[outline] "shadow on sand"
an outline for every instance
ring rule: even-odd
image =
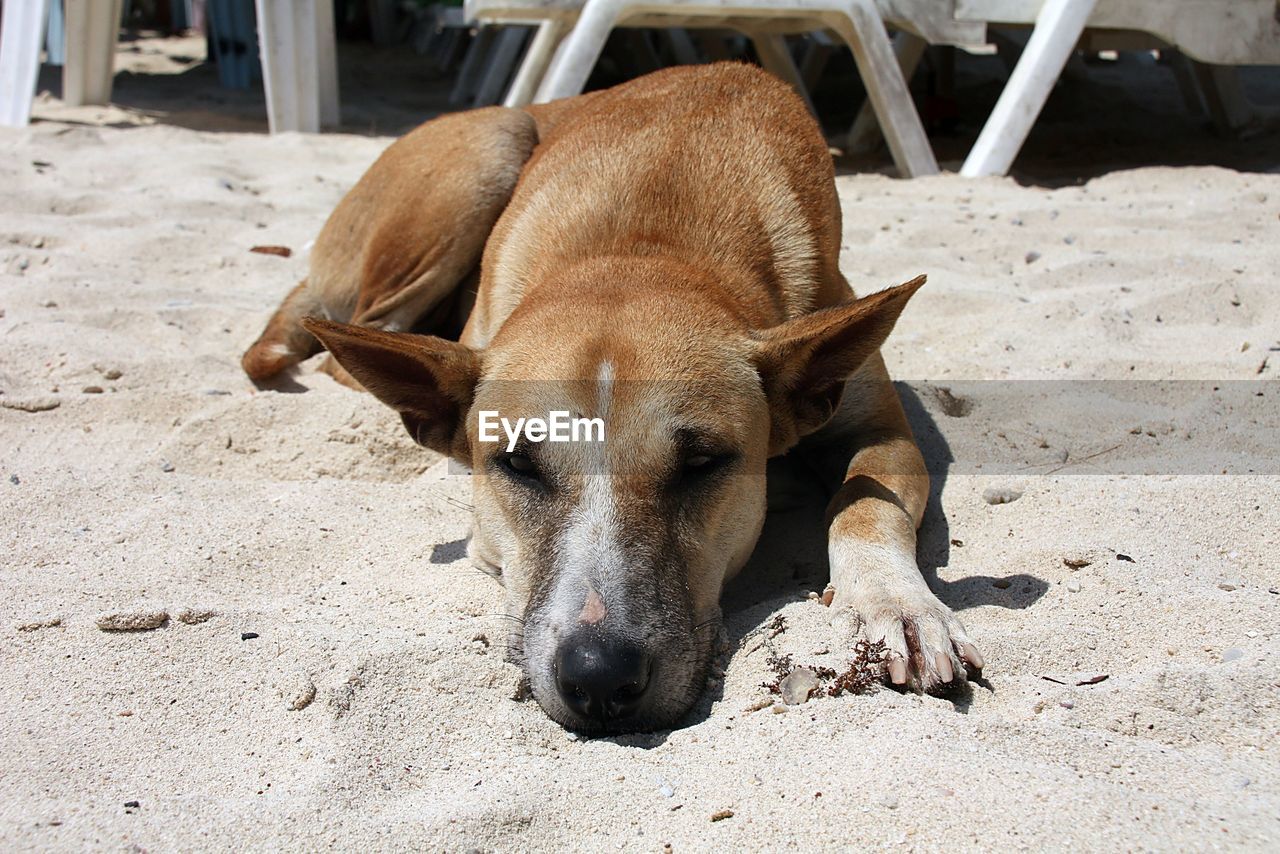
[[[823,519],[827,495],[820,485],[792,471],[786,458],[770,462],[771,505],[760,540],[747,566],[727,587],[722,598],[725,631],[732,648],[737,648],[747,637],[762,628],[784,605],[807,598],[808,592],[823,590],[829,575]],[[944,603],[957,612],[986,605],[1024,610],[1044,595],[1050,585],[1028,574],[971,576],[951,582],[938,578],[938,568],[948,566],[952,544],[951,530],[940,499],[954,458],[943,432],[914,389],[903,383],[895,384],[932,478],[925,518],[918,534],[917,558],[926,583]],[[678,726],[683,727],[704,721],[723,694],[722,686],[707,690]],[[966,713],[971,703],[973,684],[992,690],[983,679],[961,684],[945,695],[959,713]],[[614,738],[621,744],[655,746],[667,738],[666,732],[640,736]],[[787,494],[775,510],[774,483],[784,480]],[[1010,582],[1006,588],[996,588],[994,581]]]

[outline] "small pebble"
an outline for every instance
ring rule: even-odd
[[[1235,580],[1226,580],[1219,582],[1218,587],[1224,591],[1231,592],[1236,590],[1243,586],[1242,582]]]
[[[16,627],[19,632],[30,632],[37,631],[42,629],[58,627],[62,625],[62,620],[58,616],[36,620],[21,624]]]
[[[11,474],[9,477],[9,482],[14,485],[19,485],[21,482],[19,476],[15,474]]]
[[[87,394],[101,394],[105,391],[101,386],[93,385],[89,385],[82,388],[82,393]]]
[[[727,809],[723,809],[712,814],[710,818],[711,822],[717,822],[734,817],[734,811]]]
[[[1034,251],[1030,251],[1026,253],[1025,259],[1025,263],[1029,265],[1034,263],[1041,258],[1041,253]]]
[[[1091,565],[1091,561],[1089,559],[1081,557],[1065,557],[1063,560],[1063,564],[1067,567],[1073,569],[1079,569]]]
[[[175,615],[175,619],[182,623],[189,625],[195,625],[203,623],[216,616],[216,612],[210,609],[188,608],[184,608]]]
[[[797,705],[807,702],[811,694],[819,687],[819,681],[817,675],[811,668],[799,667],[792,670],[779,684],[780,692],[784,703],[791,705]]]
[[[998,589],[1008,589],[1011,585],[1011,581],[1006,578],[997,578],[992,580],[992,586]]]
[[[140,802],[136,800],[132,800],[124,803],[124,807],[127,809],[136,809],[140,808]]]
[[[253,632],[251,631],[241,632],[241,640],[246,641],[256,639],[260,637],[259,633]]]
[[[0,400],[0,406],[10,409],[32,413],[48,411],[58,408],[61,402],[57,397],[30,398],[26,399],[11,399],[3,396]]]
[[[1058,704],[1063,708],[1069,710],[1075,708],[1075,703],[1070,700],[1063,700]]]
[[[1075,579],[1069,579],[1065,585],[1067,590],[1072,593],[1078,593],[1081,589],[1081,585],[1079,581]]]
[[[1023,493],[1021,491],[1005,487],[1001,488],[989,488],[983,491],[983,500],[990,505],[999,505],[1011,503],[1021,498]]]
[[[162,610],[103,614],[97,617],[96,624],[100,630],[111,632],[124,632],[147,631],[162,627],[168,620],[169,616],[167,612]]]
[[[102,373],[105,379],[114,381],[122,377],[122,371],[113,368],[102,371]]]
[[[1244,653],[1242,649],[1233,647],[1224,651],[1222,655],[1222,662],[1227,663],[1241,659],[1243,657]]]
[[[162,460],[160,468],[162,472],[169,473],[175,471],[175,466],[170,462],[166,460]]]
[[[663,781],[659,787],[659,791],[662,796],[666,798],[670,798],[674,797],[675,792],[673,787],[667,782]]]
[[[310,677],[304,676],[298,680],[288,706],[290,711],[301,711],[312,703],[316,695],[316,688]]]

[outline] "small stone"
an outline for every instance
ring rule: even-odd
[[[659,791],[662,796],[666,798],[670,798],[674,797],[675,792],[673,787],[667,782],[663,781],[659,787]]]
[[[9,477],[9,482],[13,485],[20,485],[21,482],[19,476],[16,474],[11,474]]]
[[[136,800],[132,800],[124,803],[124,807],[127,809],[140,809],[140,802]]]
[[[59,407],[61,403],[60,399],[53,397],[47,397],[16,399],[0,398],[0,406],[9,409],[31,413],[50,411]]]
[[[162,472],[171,473],[175,471],[175,467],[170,461],[166,460],[162,460],[160,468]]]
[[[1063,564],[1067,567],[1074,570],[1086,567],[1091,565],[1092,561],[1083,557],[1063,557]]]
[[[87,394],[101,394],[105,391],[101,386],[93,385],[89,385],[82,388],[82,393]]]
[[[1041,258],[1041,253],[1033,250],[1026,253],[1025,259],[1025,263],[1029,265],[1034,263]]]
[[[18,625],[16,629],[20,632],[30,632],[37,631],[42,629],[58,627],[62,626],[62,621],[60,617],[50,617],[31,621]]]
[[[250,631],[246,631],[241,633],[241,641],[247,641],[259,638],[260,637],[259,633]]]
[[[96,624],[100,630],[110,632],[137,632],[153,630],[162,627],[167,623],[169,616],[167,612],[162,610],[154,611],[122,612],[102,614],[97,617]]]
[[[1011,585],[1012,582],[1006,578],[997,578],[992,580],[992,586],[998,589],[1008,589]]]
[[[287,708],[292,711],[301,711],[312,703],[316,695],[316,687],[309,676],[302,676],[297,682]]]
[[[710,820],[713,822],[717,822],[731,818],[734,816],[734,812],[728,809],[724,809],[716,812],[711,815]]]
[[[999,488],[989,488],[983,491],[983,500],[990,505],[1001,505],[1011,503],[1022,497],[1023,492],[1010,488],[1003,487]]]
[[[1077,593],[1081,591],[1081,585],[1079,581],[1075,579],[1069,579],[1065,584],[1067,590],[1072,593]]]
[[[1071,700],[1063,700],[1058,704],[1063,708],[1069,710],[1075,708],[1075,703]]]
[[[784,702],[788,705],[798,705],[806,702],[819,685],[818,677],[812,669],[804,667],[799,667],[792,670],[779,684],[780,693]]]
[[[890,796],[885,798],[882,803],[885,808],[892,810],[896,810],[899,806],[899,800],[895,797]]]
[[[1226,580],[1219,582],[1218,587],[1224,591],[1231,592],[1243,587],[1243,583],[1237,580]]]
[[[182,623],[189,625],[195,625],[203,623],[216,616],[216,612],[210,609],[192,608],[184,608],[175,615],[175,619]]]
[[[1241,659],[1243,657],[1244,653],[1242,649],[1233,647],[1226,650],[1222,653],[1222,662],[1227,663]]]
[[[122,377],[122,371],[113,368],[104,370],[101,372],[105,379],[113,381]]]

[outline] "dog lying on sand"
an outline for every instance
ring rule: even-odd
[[[878,350],[924,277],[857,299],[840,271],[841,216],[827,144],[800,99],[782,83],[749,65],[725,64],[668,69],[613,88],[526,109],[490,108],[440,117],[390,146],[334,211],[314,246],[309,276],[288,295],[242,363],[253,380],[266,380],[326,347],[332,355],[325,369],[397,410],[415,441],[472,467],[475,511],[469,555],[501,577],[514,626],[510,642],[541,708],[566,727],[589,732],[635,731],[672,725],[699,696],[709,667],[722,587],[750,557],[765,517],[766,459],[791,453],[831,487],[827,520],[832,606],[852,611],[869,640],[884,642],[889,682],[933,691],[982,668],[984,660],[953,613],[927,587],[916,564],[916,535],[928,494],[928,474]],[[552,412],[601,429],[599,439],[556,442],[520,430],[491,442],[493,419],[544,421]]]

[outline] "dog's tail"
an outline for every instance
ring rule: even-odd
[[[271,318],[260,336],[242,357],[242,367],[253,382],[262,382],[270,379],[320,351],[321,346],[318,340],[303,328],[300,321],[305,317],[325,314],[320,296],[310,291],[305,279],[291,291]]]

